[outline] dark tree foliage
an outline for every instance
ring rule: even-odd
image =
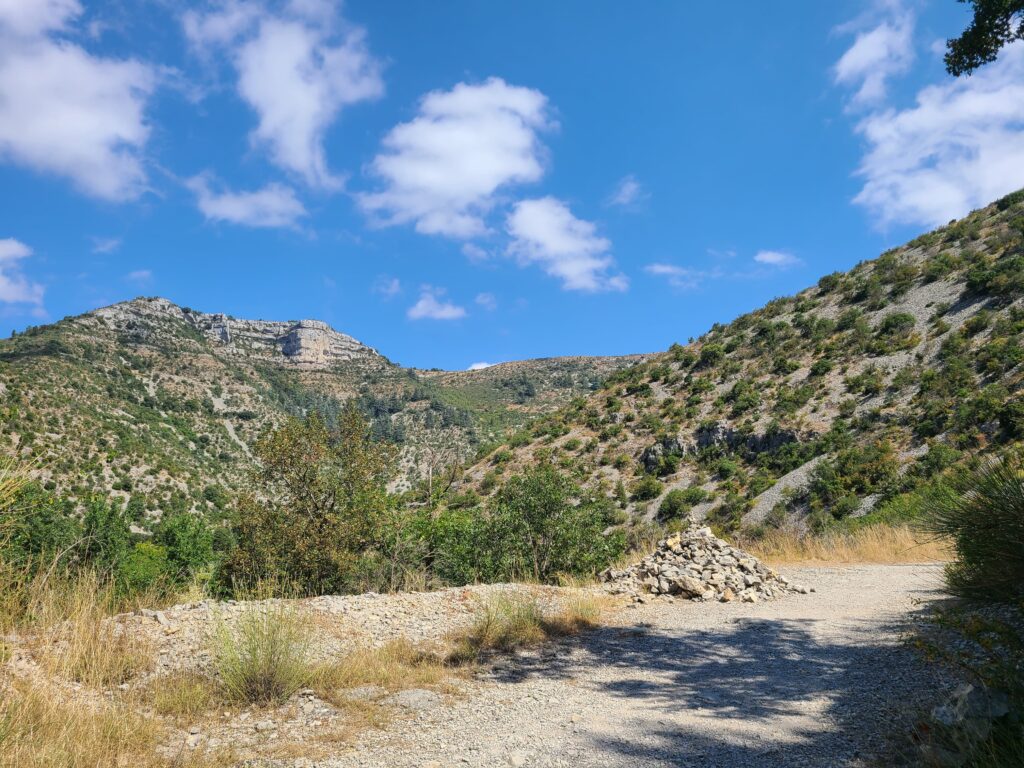
[[[952,76],[969,75],[977,68],[996,59],[1000,50],[1011,42],[1024,38],[1024,0],[958,0],[963,3],[969,2],[973,9],[973,20],[961,36],[947,41],[947,52],[944,58],[947,70]]]

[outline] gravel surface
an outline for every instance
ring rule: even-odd
[[[385,730],[368,732],[354,747],[318,765],[330,768],[357,766],[602,766],[833,766],[886,765],[887,735],[906,733],[917,711],[939,699],[946,684],[900,642],[902,630],[921,602],[937,598],[942,568],[933,565],[788,568],[786,573],[818,591],[766,603],[700,603],[660,600],[621,612],[610,626],[497,663],[455,699],[428,702]]]

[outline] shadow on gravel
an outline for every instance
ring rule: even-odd
[[[511,684],[536,676],[581,680],[581,684],[636,706],[622,707],[623,728],[611,733],[592,733],[593,749],[622,763],[639,765],[824,766],[857,764],[859,753],[879,746],[879,736],[902,726],[893,725],[912,716],[915,696],[928,691],[927,670],[910,649],[878,638],[898,636],[901,627],[851,626],[839,642],[829,642],[813,630],[814,619],[724,618],[721,628],[602,627],[494,671],[493,678]],[[814,728],[801,727],[787,717],[808,716],[802,703],[816,701]],[[883,756],[879,765],[896,765],[896,758]]]

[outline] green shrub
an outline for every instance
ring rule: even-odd
[[[644,501],[656,498],[661,494],[664,488],[663,484],[655,477],[650,475],[645,475],[635,482],[632,488],[632,498],[637,501]]]
[[[938,536],[948,537],[955,547],[955,560],[947,566],[946,577],[949,588],[954,594],[995,601],[1020,599],[1024,594],[1024,462],[1019,454],[988,462],[973,470],[964,470],[954,480],[953,489],[936,505],[927,522],[928,528]]]
[[[116,576],[118,588],[127,594],[138,594],[162,587],[171,579],[172,570],[166,548],[150,542],[138,542],[118,565]]]
[[[233,628],[221,617],[214,633],[211,651],[218,680],[227,700],[245,704],[280,704],[313,679],[314,670],[309,658],[311,632],[303,620],[291,610],[279,605],[250,607],[240,618]]]

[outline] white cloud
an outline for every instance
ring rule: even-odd
[[[801,260],[794,255],[787,252],[768,250],[761,250],[753,257],[755,262],[773,267],[784,268],[795,266],[801,264]]]
[[[594,223],[576,218],[565,203],[552,197],[517,202],[507,218],[506,227],[512,241],[507,250],[525,264],[538,264],[548,273],[562,280],[564,289],[585,291],[626,290],[629,281],[621,274],[609,275],[608,271],[614,264],[610,255],[611,241],[597,235]]]
[[[44,286],[31,281],[21,272],[19,262],[32,255],[32,249],[23,243],[13,238],[0,239],[0,303],[9,304],[26,304],[34,306],[36,315],[44,312],[43,308]]]
[[[908,71],[914,59],[913,36],[915,22],[913,14],[898,2],[881,3],[881,9],[887,18],[868,29],[859,31],[853,43],[836,64],[833,71],[834,80],[838,84],[857,89],[851,98],[850,106],[855,108],[878,104],[886,98],[888,79]]]
[[[125,277],[126,281],[133,283],[140,287],[146,286],[152,283],[153,279],[153,272],[148,269],[139,269],[128,273]]]
[[[614,191],[607,201],[608,205],[630,208],[641,202],[649,196],[636,178],[631,174],[622,178],[618,183]]]
[[[183,17],[184,31],[195,49],[206,56],[215,48],[227,49],[238,75],[238,93],[256,112],[260,121],[250,137],[254,145],[265,148],[276,165],[299,175],[311,186],[334,189],[342,183],[328,168],[323,144],[326,131],[345,106],[379,97],[385,91],[378,61],[367,51],[364,29],[342,22],[332,4],[308,0],[294,0],[275,15],[259,3],[229,0],[210,13],[187,12]]]
[[[289,227],[296,226],[298,220],[308,213],[291,188],[277,183],[271,183],[258,190],[245,192],[216,192],[211,189],[208,178],[203,174],[187,180],[186,185],[197,197],[197,203],[200,210],[208,220],[220,221],[260,228]]]
[[[914,105],[903,110],[890,108],[865,116],[855,128],[868,144],[857,174],[865,183],[853,201],[871,211],[880,226],[899,223],[933,226],[944,223],[1024,185],[1024,41],[1006,47],[997,61],[980,69],[970,77],[951,79],[919,90]]]
[[[385,184],[382,190],[358,196],[362,209],[385,225],[413,223],[417,232],[467,239],[488,232],[485,215],[495,206],[497,192],[510,184],[539,181],[544,172],[544,149],[536,134],[552,125],[545,95],[536,90],[510,85],[497,77],[480,84],[460,83],[450,90],[429,92],[422,100],[416,118],[394,127],[383,140],[383,151],[374,158],[369,170]]]
[[[146,103],[158,83],[154,69],[138,60],[105,58],[92,55],[81,47],[58,37],[84,10],[77,0],[0,0],[0,158],[41,172],[66,177],[82,192],[102,199],[118,201],[136,197],[145,189],[146,175],[141,154],[151,132],[144,118]]]
[[[391,298],[401,293],[402,288],[399,278],[395,277],[389,277],[385,275],[380,275],[374,283],[372,288],[373,292],[377,293],[387,298]]]
[[[681,290],[692,290],[697,288],[705,279],[722,277],[722,273],[718,270],[712,271],[702,271],[665,263],[653,263],[644,267],[644,271],[652,275],[664,278],[671,287]]]
[[[83,10],[78,0],[0,0],[0,26],[5,27],[9,32],[21,37],[36,37],[47,32],[60,30],[66,27],[69,22],[81,14]]]
[[[481,292],[475,298],[475,303],[489,311],[493,311],[497,309],[497,299],[492,293],[486,292]]]
[[[485,369],[493,366],[496,363],[484,362],[474,362],[466,369],[469,371],[476,371]]]
[[[442,301],[439,297],[443,294],[442,290],[424,286],[421,291],[420,298],[407,312],[408,317],[415,320],[422,319],[447,320],[461,319],[467,314],[465,309],[450,302]]]
[[[122,243],[121,238],[109,238],[96,237],[92,238],[93,244],[92,249],[92,253],[101,254],[111,253],[119,249]]]

